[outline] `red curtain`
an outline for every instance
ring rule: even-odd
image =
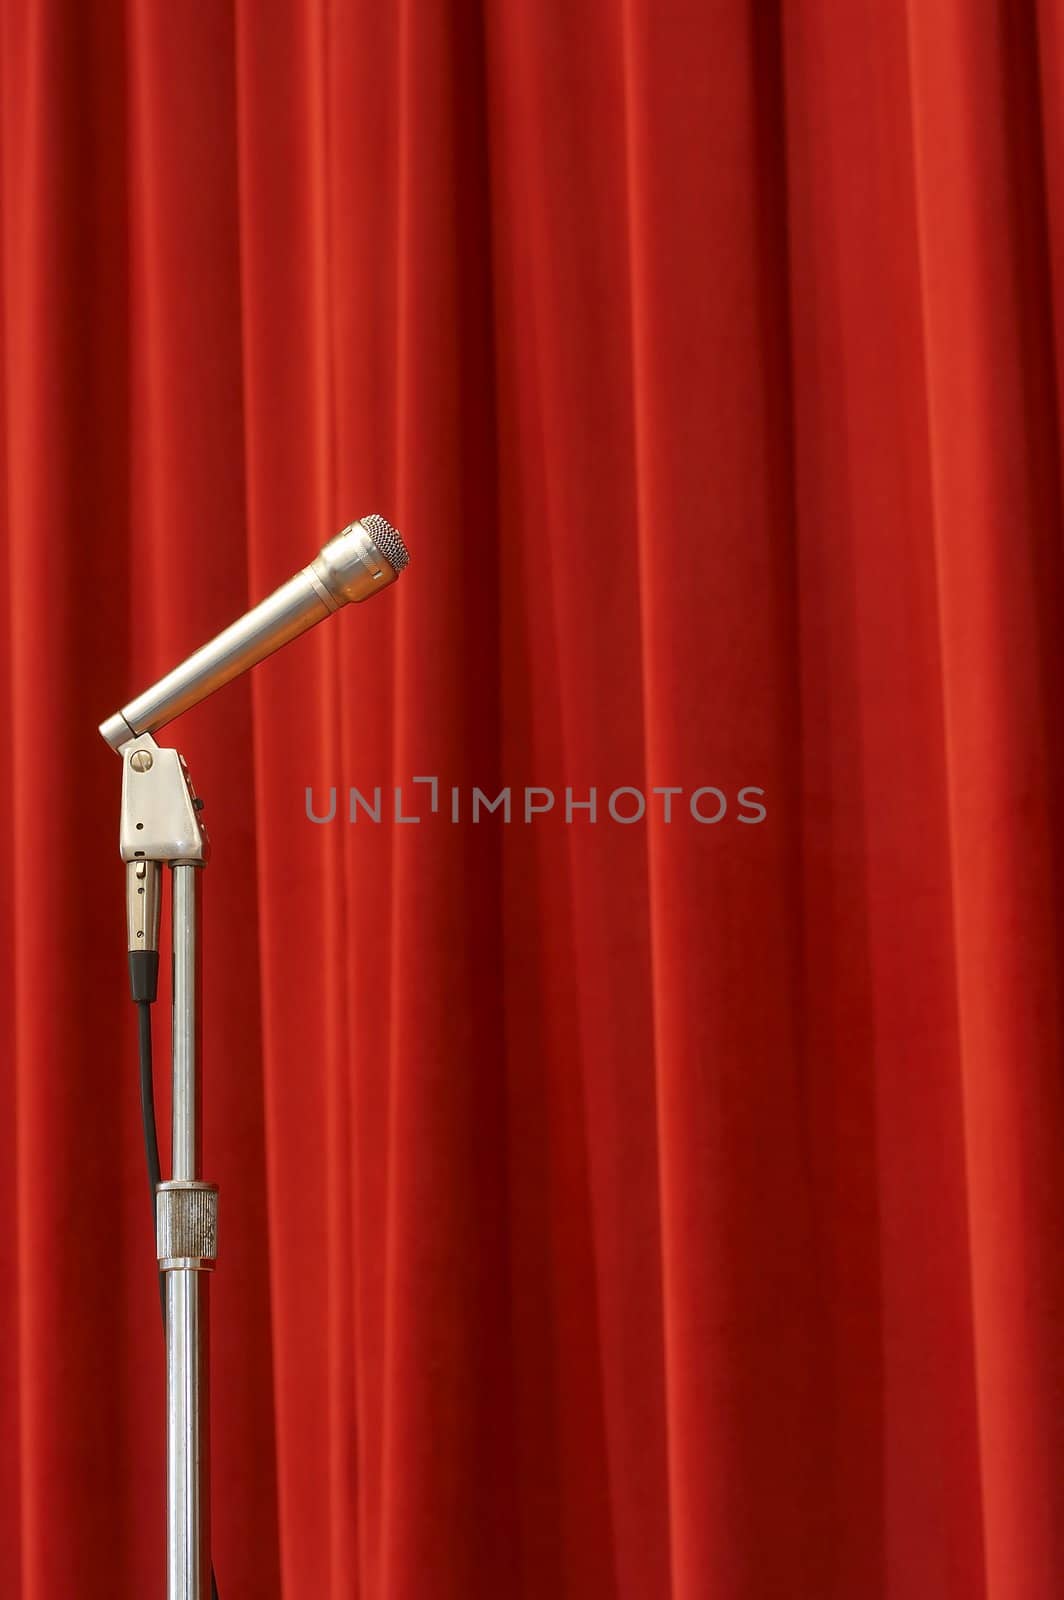
[[[94,731],[101,718],[287,576],[353,515],[379,510],[402,528],[414,556],[397,589],[299,642],[169,730],[206,798],[206,1176],[221,1184],[221,1255],[213,1291],[215,1553],[222,1596],[396,1600],[1050,1600],[1064,1592],[1064,1121],[1060,1007],[1064,605],[1058,384],[1064,347],[1064,8],[1055,0],[795,0],[211,0],[5,0],[0,37],[4,789],[9,833],[0,969],[7,1039],[0,1094],[0,1588],[29,1600],[163,1593],[163,1369],[125,969],[118,763]],[[349,788],[383,792],[382,821],[348,821]],[[716,787],[729,805],[719,823],[692,816],[691,794]],[[471,822],[473,786],[515,805]],[[764,821],[743,825],[737,795],[763,789]],[[158,1080],[165,1127],[165,1008],[157,1008]],[[525,822],[526,785],[557,796]]]

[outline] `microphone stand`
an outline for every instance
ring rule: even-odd
[[[165,1288],[167,1455],[167,1600],[211,1600],[208,1286],[216,1257],[218,1190],[201,1179],[202,1099],[200,1004],[202,967],[200,876],[208,860],[209,844],[198,817],[202,802],[196,796],[184,760],[176,750],[160,748],[150,735],[139,735],[124,745],[120,846],[126,869],[132,975],[138,953],[156,947],[162,864],[171,867],[172,969],[172,1115],[171,1178],[156,1189],[156,1249]]]
[[[217,1189],[200,1178],[201,1140],[199,874],[208,862],[208,843],[186,764],[177,751],[158,746],[148,730],[156,730],[295,637],[349,603],[359,603],[388,588],[408,565],[409,555],[398,530],[377,513],[351,522],[301,571],[100,726],[102,737],[124,759],[120,843],[126,867],[131,988],[139,1005],[154,1002],[157,984],[159,904],[163,863],[170,866],[173,964],[172,1073],[173,1086],[172,1177],[156,1189],[156,1239],[159,1270],[163,1276],[167,1366],[168,1600],[208,1600],[212,1590],[209,1515],[208,1282],[216,1257]]]

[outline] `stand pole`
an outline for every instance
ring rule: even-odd
[[[172,1178],[157,1191],[157,1245],[160,1269],[165,1276],[167,1386],[168,1538],[168,1600],[210,1600],[209,1394],[208,1329],[209,1273],[213,1268],[216,1248],[217,1190],[199,1179],[201,1133],[199,1034],[200,951],[198,877],[203,865],[175,862],[172,870],[173,975],[172,1089]]]
[[[127,869],[127,914],[132,998],[149,1004],[155,1000],[158,959],[158,891],[162,863],[170,864],[173,966],[172,1006],[172,1177],[156,1187],[157,1256],[165,1287],[167,1418],[167,1600],[211,1600],[208,1380],[208,1282],[216,1257],[217,1189],[200,1180],[201,1138],[200,996],[201,954],[198,877],[209,856],[208,840],[199,820],[200,805],[182,757],[144,734],[124,744],[120,850]]]

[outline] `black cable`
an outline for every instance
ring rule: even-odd
[[[156,1199],[157,1185],[162,1182],[154,1097],[153,1060],[150,1002],[138,1002],[140,1091],[143,1133],[151,1203],[153,1240],[156,1226]],[[158,1277],[160,1305],[165,1333],[165,1288],[164,1275],[160,1270]]]
[[[157,1186],[161,1181],[161,1167],[155,1110],[151,1016],[151,1001],[138,999],[136,1003],[138,1015],[138,1043],[140,1090],[143,1132],[151,1201],[153,1241],[155,1236]],[[165,1282],[164,1274],[160,1271],[158,1275],[160,1304],[164,1330],[166,1317]],[[217,1583],[212,1560],[211,1573],[211,1600],[219,1600]]]

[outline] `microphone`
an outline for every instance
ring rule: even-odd
[[[360,603],[394,583],[408,563],[409,555],[398,531],[384,517],[374,514],[357,519],[327,543],[312,563],[99,726],[102,737],[116,751],[135,737],[151,734],[254,665],[349,602]]]

